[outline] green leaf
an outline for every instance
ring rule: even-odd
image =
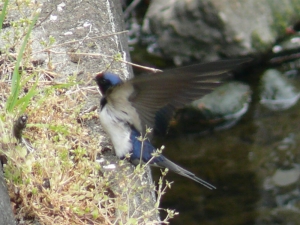
[[[21,76],[19,72],[19,68],[21,61],[22,60],[24,51],[27,44],[32,30],[38,18],[39,14],[39,12],[37,12],[34,17],[29,27],[21,47],[18,55],[16,63],[14,69],[13,73],[12,82],[11,93],[8,99],[6,106],[6,108],[8,112],[12,112],[17,103],[17,99],[19,95],[21,87],[20,80],[21,80]]]
[[[8,5],[9,0],[5,0],[4,3],[2,10],[2,12],[0,16],[0,30],[2,30],[3,22],[5,18],[6,14],[6,10]]]

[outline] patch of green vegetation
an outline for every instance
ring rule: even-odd
[[[21,87],[21,75],[19,69],[24,52],[29,40],[30,35],[39,15],[38,11],[33,17],[33,19],[30,24],[25,36],[23,43],[19,51],[16,62],[15,62],[13,74],[11,82],[12,83],[11,88],[11,93],[8,98],[6,106],[6,110],[11,113],[15,107],[16,106],[22,104],[21,113],[24,112],[25,109],[29,103],[30,100],[36,92],[36,88],[32,87],[28,93],[24,96],[22,98],[18,99],[22,85]]]
[[[5,0],[3,6],[2,11],[0,17],[0,32],[2,29],[3,23],[6,16],[7,10],[7,8],[9,0]]]
[[[275,31],[280,34],[284,34],[287,27],[289,27],[293,21],[290,21],[291,16],[294,17],[294,20],[298,20],[296,19],[299,18],[300,14],[299,12],[300,8],[299,3],[298,1],[275,1],[269,5],[274,7],[272,8],[271,8],[274,20],[273,19],[273,23],[271,27],[273,31]]]
[[[258,50],[256,51],[265,52],[269,47],[269,45],[260,38],[260,34],[259,36],[255,31],[253,33],[252,31],[251,40],[252,44],[251,45],[256,49]]]

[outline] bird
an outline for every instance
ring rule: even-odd
[[[232,59],[192,65],[147,75],[142,75],[126,81],[124,81],[116,74],[107,71],[96,74],[94,79],[99,88],[102,95],[100,102],[99,116],[101,125],[111,140],[117,157],[123,159],[130,153],[129,161],[135,166],[141,163],[148,163],[149,165],[167,169],[197,182],[210,189],[215,189],[216,187],[200,178],[191,172],[179,166],[161,154],[153,156],[157,149],[152,145],[151,140],[154,133],[163,133],[167,132],[167,124],[171,119],[176,109],[183,107],[194,100],[202,97],[211,92],[222,83],[219,80],[226,78],[229,72],[239,65],[250,60],[248,59]],[[154,130],[147,137],[142,140],[141,139],[147,132],[148,127]]]

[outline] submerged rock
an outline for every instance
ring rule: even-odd
[[[300,169],[298,168],[292,168],[288,170],[277,169],[274,175],[273,174],[272,180],[276,186],[287,186],[295,183],[299,180],[300,174]]]
[[[269,109],[274,110],[274,111],[287,109],[294,105],[298,100],[300,96],[300,93],[295,90],[295,88],[288,79],[286,79],[278,70],[272,69],[268,69],[263,75],[261,79],[261,90],[260,99],[261,97],[260,103]]]
[[[200,99],[193,102],[187,107],[178,111],[176,115],[174,120],[171,125],[174,129],[190,132],[198,132],[205,131],[209,129],[225,129],[230,127],[234,125],[247,111],[251,97],[251,91],[249,86],[245,84],[238,82],[233,82],[225,84],[218,88],[213,92],[207,95]]]

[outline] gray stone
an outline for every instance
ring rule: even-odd
[[[0,205],[0,225],[14,225],[16,224],[14,218],[12,210],[9,196],[7,190],[6,183],[3,176],[2,165],[0,161],[0,164]]]
[[[295,183],[298,181],[300,174],[300,170],[297,168],[293,168],[289,170],[287,170],[277,169],[275,173],[272,178],[273,181],[276,186],[287,186]]]
[[[261,88],[260,99],[261,97],[260,103],[269,109],[274,110],[274,111],[287,109],[295,105],[300,97],[300,93],[296,89],[291,82],[282,75],[280,71],[273,69],[268,69],[263,73],[261,80]]]
[[[300,0],[269,1],[265,0],[259,1],[242,1],[236,0],[232,1],[224,0],[193,0],[185,1],[179,0],[175,1],[171,0],[162,1],[158,0],[153,0],[148,10],[144,21],[143,28],[144,32],[154,37],[149,45],[149,51],[158,52],[164,56],[172,59],[178,65],[193,59],[204,61],[210,61],[225,57],[234,57],[265,52],[271,49],[276,39],[283,35],[290,22],[290,21],[300,19]]]
[[[212,129],[217,130],[227,129],[235,125],[247,111],[251,100],[251,94],[252,92],[249,86],[240,82],[231,82],[223,85],[217,88],[211,93],[206,95],[202,98],[194,101],[188,106],[178,111],[175,118],[173,122],[175,129],[181,130],[189,132],[200,132],[207,131]]]

